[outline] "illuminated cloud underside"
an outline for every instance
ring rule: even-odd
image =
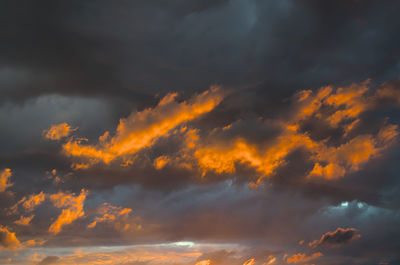
[[[301,91],[295,95],[293,105],[293,115],[287,120],[278,119],[272,122],[282,132],[266,146],[262,147],[252,144],[242,137],[208,144],[196,134],[198,129],[190,129],[182,128],[185,146],[176,158],[162,154],[154,160],[154,168],[161,169],[167,165],[185,168],[198,171],[203,175],[210,171],[219,174],[226,173],[231,174],[235,172],[237,163],[244,164],[260,173],[256,184],[275,173],[276,169],[285,166],[287,156],[294,151],[300,149],[307,150],[314,165],[308,174],[308,178],[319,177],[330,179],[336,179],[344,176],[349,173],[358,171],[371,159],[377,157],[397,139],[398,134],[397,125],[385,124],[374,134],[369,133],[356,135],[351,134],[360,121],[362,113],[374,109],[376,100],[390,96],[386,88],[379,89],[374,95],[369,92],[370,80],[365,82],[335,89],[331,86],[323,87],[315,92],[309,90]],[[127,166],[133,163],[134,155],[142,149],[151,147],[160,137],[169,137],[172,129],[183,123],[194,119],[216,107],[223,98],[219,88],[215,87],[195,97],[189,102],[179,103],[175,101],[176,94],[169,94],[162,99],[156,107],[133,113],[126,119],[121,119],[115,135],[111,138],[108,132],[101,136],[97,145],[91,145],[83,144],[80,138],[71,138],[63,146],[64,152],[69,156],[77,158],[80,162],[73,164],[76,169],[88,167],[100,161],[107,164],[118,158],[122,158],[122,165]],[[317,119],[328,124],[332,128],[340,128],[343,132],[341,145],[336,146],[330,144],[328,138],[318,141],[314,139],[307,133],[300,130],[301,126],[308,119]],[[230,125],[221,130],[229,132]]]

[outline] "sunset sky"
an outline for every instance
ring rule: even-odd
[[[400,1],[358,0],[322,1],[318,0],[4,0],[0,5],[0,264],[31,265],[303,265],[400,265]]]

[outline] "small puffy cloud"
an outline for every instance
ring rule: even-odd
[[[288,264],[293,263],[303,263],[308,262],[324,255],[320,252],[317,252],[310,255],[309,256],[304,253],[298,253],[291,256],[286,259],[286,261]]]
[[[56,256],[48,256],[44,258],[43,257],[43,261],[42,259],[39,263],[36,264],[39,265],[51,265],[56,263],[60,258]]]
[[[12,184],[14,183],[9,182],[9,180],[12,175],[11,169],[7,168],[0,171],[0,192],[3,192],[8,188],[14,185]]]
[[[21,202],[22,207],[27,211],[32,211],[45,200],[45,195],[42,190],[39,194],[34,195],[30,195],[30,197],[26,199]]]
[[[54,125],[53,125],[48,129],[43,131],[43,135],[46,139],[55,140],[59,140],[65,137],[68,137],[72,132],[76,130],[76,128],[72,128],[71,126],[66,123],[62,123]]]
[[[21,243],[20,242],[17,238],[14,232],[10,232],[7,227],[0,226],[0,247],[7,249],[15,249],[19,247],[20,247]]]
[[[29,215],[31,216],[25,216],[27,217],[21,216],[19,220],[14,221],[14,223],[22,226],[26,226],[30,225],[31,220],[34,218],[34,215]]]
[[[129,214],[132,210],[128,208],[124,208],[111,205],[105,202],[102,206],[97,209],[97,214],[101,216],[99,216],[95,217],[94,221],[88,225],[88,228],[94,228],[98,223],[107,222],[113,222],[120,218],[124,216],[128,216]]]
[[[10,208],[11,213],[15,213],[14,214],[18,212],[18,206],[20,206],[27,212],[31,212],[35,210],[37,206],[38,206],[42,203],[43,203],[46,197],[45,193],[42,191],[38,194],[32,194],[27,197],[25,196],[14,205],[11,207]]]
[[[77,219],[84,216],[84,212],[83,208],[85,199],[88,193],[87,190],[82,189],[80,195],[77,196],[73,193],[67,193],[61,192],[54,194],[50,195],[49,197],[54,206],[58,208],[62,208],[62,212],[55,221],[51,224],[48,231],[54,234],[58,234],[66,224],[67,225],[71,223]]]
[[[339,227],[334,231],[328,232],[324,234],[323,234],[319,240],[315,240],[309,243],[309,246],[314,248],[320,246],[324,245],[327,246],[339,246],[347,243],[356,239],[360,238],[361,236],[357,229],[353,228],[343,228]]]

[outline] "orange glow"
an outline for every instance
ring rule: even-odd
[[[212,265],[211,260],[203,260],[196,263],[194,259],[200,257],[202,253],[195,249],[184,252],[176,251],[169,249],[164,250],[159,248],[151,249],[144,247],[130,250],[107,252],[87,252],[82,250],[78,250],[73,254],[60,257],[56,263],[62,265],[104,265],[127,264],[142,264],[140,263],[157,265],[176,264],[187,264]]]
[[[72,128],[71,126],[66,123],[59,123],[61,124],[52,125],[48,130],[44,130],[43,132],[43,136],[47,139],[54,140],[59,140],[70,135],[71,133],[72,132],[76,130],[76,128]]]
[[[177,95],[176,93],[166,95],[159,103],[156,107],[146,109],[140,112],[134,112],[127,118],[121,119],[116,131],[115,136],[110,138],[108,132],[101,137],[98,145],[84,145],[82,139],[70,139],[63,147],[66,154],[75,157],[85,158],[89,160],[89,164],[101,161],[107,164],[118,157],[135,154],[137,152],[154,144],[160,137],[164,137],[169,135],[170,130],[185,122],[192,120],[212,110],[220,103],[223,98],[222,93],[218,87],[212,87],[211,89],[194,97],[191,101],[178,103],[175,99]]]
[[[55,207],[60,208],[64,208],[59,216],[55,222],[51,224],[48,231],[54,234],[58,234],[62,229],[62,227],[71,223],[77,219],[84,216],[83,205],[84,207],[84,201],[89,191],[82,189],[80,195],[76,197],[74,193],[66,193],[60,192],[56,194],[53,194],[49,196],[51,200]]]
[[[287,259],[286,261],[288,264],[293,263],[301,263],[308,262],[324,255],[320,252],[316,252],[309,256],[308,256],[304,253],[299,253],[295,254]]]
[[[12,176],[11,170],[12,169],[6,168],[0,172],[0,192],[3,192],[8,188],[14,185],[12,184],[14,183],[9,182],[10,177]]]

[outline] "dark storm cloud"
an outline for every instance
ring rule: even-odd
[[[398,30],[400,25],[395,11],[399,5],[395,1],[382,5],[377,1],[337,1],[323,4],[318,1],[190,1],[170,1],[166,3],[159,1],[133,2],[127,1],[77,1],[59,2],[43,1],[7,1],[2,4],[2,42],[0,55],[2,59],[2,100],[16,100],[52,93],[83,95],[102,95],[122,97],[142,104],[151,102],[153,93],[174,90],[182,91],[203,89],[214,83],[237,87],[258,86],[257,108],[269,96],[279,97],[286,96],[298,89],[319,87],[323,84],[350,82],[371,78],[381,81],[397,77],[399,72]]]
[[[194,124],[210,130],[230,124],[240,119],[269,118],[287,114],[289,102],[287,98],[300,89],[316,88],[326,84],[342,84],[372,78],[378,82],[398,77],[398,33],[399,23],[395,13],[397,2],[380,5],[378,1],[339,1],[323,4],[317,1],[206,1],[176,1],[170,2],[148,1],[144,3],[124,1],[95,1],[59,3],[52,1],[23,2],[6,1],[2,10],[4,38],[0,54],[3,66],[1,75],[3,100],[21,100],[46,94],[59,94],[109,97],[98,105],[90,105],[78,98],[67,99],[77,103],[68,109],[70,118],[60,119],[67,114],[58,108],[47,112],[46,99],[39,99],[37,104],[44,106],[36,112],[28,108],[12,118],[5,117],[6,130],[2,130],[1,145],[7,150],[13,150],[13,157],[21,157],[27,154],[15,154],[15,146],[36,146],[41,149],[45,143],[37,141],[42,130],[57,122],[67,122],[80,128],[78,132],[91,140],[102,132],[115,128],[118,118],[127,116],[131,110],[156,104],[154,93],[164,94],[168,91],[183,91],[183,97],[189,97],[193,90],[204,89],[215,82],[233,88],[233,92],[209,115]],[[243,122],[234,130],[257,142],[266,134],[273,133],[274,128],[258,129],[256,122]],[[328,134],[333,138],[338,132],[318,122],[311,121],[302,128],[318,139]],[[134,172],[121,173],[99,169],[99,178],[107,179],[109,174],[123,175],[108,181],[128,180]],[[29,121],[19,122],[21,118],[29,117],[35,126],[33,134],[23,134],[20,127],[30,125]],[[144,175],[158,175],[151,168],[137,171],[150,186],[155,182]],[[38,161],[41,171],[52,165]],[[179,173],[175,177],[179,182],[187,172]],[[167,177],[164,182],[159,182],[160,186],[172,182]],[[68,170],[65,164],[57,163],[57,167]],[[54,114],[58,117],[42,116],[45,112]],[[32,153],[31,149],[28,165],[33,163]],[[6,164],[16,164],[5,157]],[[107,111],[100,112],[106,104]],[[76,114],[70,115],[72,109],[76,110]],[[14,143],[15,134],[19,138]],[[78,115],[84,109],[84,115]]]
[[[199,167],[187,142],[191,129],[196,130],[196,148],[229,147],[238,138],[259,151],[268,150],[285,131],[279,124],[288,121],[299,112],[297,92],[307,89],[317,90],[325,85],[346,86],[372,78],[369,92],[360,101],[368,99],[368,108],[358,116],[359,124],[344,137],[344,123],[336,127],[326,120],[333,108],[325,107],[316,116],[305,118],[299,125],[298,132],[330,148],[326,156],[330,162],[336,149],[359,135],[371,135],[370,141],[357,143],[377,143],[392,133],[379,137],[379,129],[399,123],[400,81],[400,21],[398,17],[399,1],[344,0],[336,1],[300,0],[264,1],[259,0],[177,1],[54,1],[44,0],[34,1],[3,1],[0,5],[0,169],[11,168],[13,185],[0,195],[1,246],[18,245],[11,232],[24,244],[30,239],[45,239],[46,256],[39,264],[51,264],[63,261],[62,253],[52,252],[53,247],[107,246],[192,240],[198,242],[233,242],[249,248],[238,260],[230,250],[204,252],[197,260],[208,259],[225,264],[242,264],[247,259],[273,255],[280,258],[274,264],[283,264],[282,255],[312,254],[307,244],[297,245],[300,240],[310,242],[316,239],[324,254],[314,262],[318,264],[375,264],[398,261],[400,192],[398,144],[390,141],[378,146],[373,159],[367,159],[365,164],[346,167],[346,174],[328,174],[327,163],[320,163],[320,174],[333,178],[307,178],[315,166],[310,149],[300,147],[291,149],[274,172],[259,187],[249,187],[260,175],[259,169],[242,157],[227,165],[235,170],[219,173]],[[81,158],[66,155],[62,147],[69,140],[84,137],[89,140],[82,145],[99,147],[97,139],[108,130],[113,137],[120,120],[148,108],[154,109],[167,93],[178,91],[178,104],[215,84],[220,85],[227,92],[222,101],[208,113],[180,124],[171,132],[135,154],[135,158],[123,168],[118,160],[108,164],[98,163],[85,170],[72,170],[71,164],[81,162]],[[47,199],[53,194],[71,191],[78,195],[83,187],[90,190],[82,205],[85,214],[68,224],[56,236],[48,232],[49,227],[63,211]],[[88,225],[101,216],[96,209],[104,203],[132,209],[132,213],[113,222],[106,219],[89,230]],[[10,207],[24,197],[42,192],[46,193],[46,201],[30,213],[7,214]],[[64,138],[52,143],[43,137],[43,130],[64,122],[75,128]],[[325,233],[337,227],[356,227],[363,236],[342,248],[321,247],[347,242],[358,235],[352,228]],[[16,225],[15,220],[35,214],[29,226]],[[232,152],[208,161],[205,166],[234,157]],[[155,167],[158,158],[166,163]],[[361,157],[367,152],[358,152],[354,157]],[[28,247],[23,246],[21,252],[28,253]]]

